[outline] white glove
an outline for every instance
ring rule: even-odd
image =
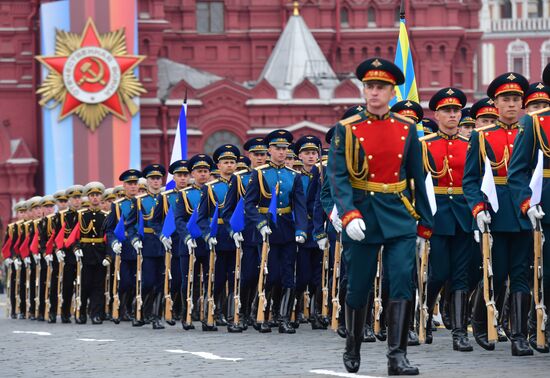
[[[195,239],[191,238],[186,242],[186,243],[189,250],[196,248],[197,248],[197,244]]]
[[[417,253],[420,252],[422,244],[425,243],[427,239],[423,238],[424,237],[417,236],[416,241],[416,249]]]
[[[12,259],[8,257],[8,259],[7,257],[4,261],[5,266],[7,267],[13,263],[13,260]]]
[[[542,209],[540,205],[536,205],[531,207],[530,207],[527,212],[527,216],[528,216],[531,222],[533,229],[535,229],[537,225],[537,221],[539,221],[543,218],[545,214]]]
[[[31,260],[30,257],[25,257],[24,262],[26,266],[29,266],[31,264]]]
[[[323,251],[326,249],[328,243],[328,239],[326,238],[321,238],[323,239],[319,239],[317,242],[319,249]]]
[[[307,239],[303,236],[296,236],[295,239],[296,243],[300,244],[304,244],[306,240]]]
[[[53,261],[53,255],[49,254],[50,255],[46,254],[44,258],[47,263],[52,263]]]
[[[351,239],[356,241],[360,241],[364,239],[365,237],[364,231],[366,230],[366,226],[364,220],[359,218],[356,218],[349,222],[347,226],[346,227],[346,232]]]
[[[141,240],[137,239],[135,239],[132,243],[133,248],[135,249],[138,255],[143,247]]]
[[[264,241],[266,241],[269,234],[270,235],[272,232],[268,225],[264,226],[260,229],[260,233]]]
[[[482,232],[488,227],[491,222],[491,217],[489,212],[485,210],[479,212],[476,217],[476,221],[479,229]]]
[[[478,243],[480,243],[481,238],[480,237],[480,231],[478,230],[474,230],[474,240]]]
[[[169,237],[165,237],[167,236],[162,235],[160,239],[160,240],[165,248],[165,250],[171,250],[172,248],[172,239]]]
[[[121,254],[122,250],[122,244],[118,241],[114,241],[111,246],[112,249],[114,253],[118,255]]]
[[[56,250],[56,254],[58,261],[59,262],[63,262],[64,260],[65,254],[62,250],[58,250],[57,252]]]
[[[341,233],[343,228],[342,220],[338,217],[334,218],[336,219],[331,219],[331,222],[333,226],[338,233]]]
[[[241,246],[241,244],[244,240],[244,238],[241,232],[237,232],[233,234],[233,239],[237,248],[240,248]]]
[[[14,262],[15,269],[18,270],[20,269],[22,264],[20,260],[19,259],[15,259]]]
[[[210,237],[208,240],[208,245],[210,250],[211,250],[217,245],[217,241],[216,237]]]
[[[41,256],[38,252],[37,254],[33,254],[33,257],[36,264],[38,264],[39,263],[41,259]]]
[[[76,251],[75,249],[75,253],[74,251],[76,257],[79,259],[83,257],[83,251],[81,249],[77,249]]]
[[[105,259],[103,259],[102,264],[102,265],[106,267],[110,265],[110,264],[109,260]]]

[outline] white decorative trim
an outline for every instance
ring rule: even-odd
[[[513,64],[514,58],[523,58],[523,63],[522,72],[518,72],[530,80],[530,67],[529,63],[530,55],[530,49],[528,43],[517,38],[515,40],[509,43],[506,51],[508,59],[508,71],[514,71]]]
[[[547,40],[541,44],[540,52],[541,58],[541,71],[542,73],[548,63],[548,58],[550,58],[550,39],[548,40]]]

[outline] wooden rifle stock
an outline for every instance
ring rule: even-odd
[[[171,297],[170,289],[171,275],[171,261],[172,255],[171,250],[167,249],[165,255],[165,268],[164,291],[164,296],[165,302],[164,317],[167,322],[172,322],[172,313],[173,301]]]
[[[9,319],[10,316],[11,308],[11,289],[12,269],[11,264],[7,267],[6,288],[7,301],[6,306],[6,315]]]
[[[35,303],[35,318],[39,318],[40,306],[40,292],[41,284],[40,286],[41,266],[41,260],[37,260],[39,261],[36,263],[35,276],[35,299],[34,297]]]
[[[419,298],[418,302],[419,308],[419,317],[418,334],[420,343],[425,343],[426,337],[426,330],[428,314],[427,299],[428,272],[429,252],[429,241],[425,241],[420,247],[420,250],[417,254],[417,268],[418,290],[418,294]]]
[[[321,281],[322,289],[322,303],[321,314],[324,320],[328,317],[328,309],[329,289],[328,289],[330,269],[329,268],[329,251],[330,245],[327,239],[327,244],[323,252],[322,269],[322,283]]]
[[[269,241],[267,238],[263,241],[262,248],[261,261],[259,274],[258,287],[258,299],[257,316],[256,320],[259,325],[265,321],[265,311],[267,304],[265,289],[265,285],[267,274],[267,265],[269,250]]]
[[[234,279],[234,318],[233,323],[238,325],[240,321],[239,312],[241,306],[240,295],[240,286],[241,264],[242,254],[243,254],[241,246],[239,242],[239,246],[236,250],[236,257]]]
[[[51,309],[50,292],[51,288],[52,270],[52,264],[51,262],[47,262],[46,278],[45,287],[45,310],[44,315],[46,318],[49,316]]]
[[[488,341],[493,343],[498,340],[498,336],[496,327],[497,323],[498,313],[496,309],[494,298],[493,280],[490,236],[489,228],[487,226],[486,229],[482,234],[482,247],[483,269],[483,292],[487,310],[487,327]]]
[[[383,311],[382,298],[382,278],[383,274],[382,255],[383,248],[382,246],[378,254],[377,265],[377,271],[375,279],[374,292],[375,292],[374,305],[374,331],[377,335],[381,330],[381,316]]]
[[[81,281],[82,263],[81,258],[77,257],[77,266],[76,268],[77,270],[75,290],[75,316],[78,320],[80,318],[81,304]]]
[[[533,298],[535,306],[537,322],[536,325],[536,339],[537,347],[543,349],[546,347],[546,341],[545,332],[547,316],[545,310],[543,287],[543,245],[544,241],[540,221],[539,220],[534,231],[534,275]]]
[[[334,259],[333,276],[331,292],[332,300],[332,310],[331,327],[335,332],[338,327],[338,321],[341,305],[339,301],[339,289],[341,257],[341,235],[339,235],[336,241]]]
[[[113,284],[112,291],[113,301],[112,316],[116,323],[119,317],[120,304],[119,291],[120,274],[121,258],[120,254],[116,254],[115,259],[115,268],[113,276]]]
[[[26,265],[25,287],[25,300],[26,312],[26,316],[27,320],[31,316],[30,307],[31,302],[30,299],[30,287],[31,265],[30,262],[27,267]]]
[[[210,251],[209,260],[209,273],[207,289],[207,298],[208,303],[207,310],[207,326],[212,327],[215,325],[214,318],[215,303],[214,302],[214,284],[215,266],[216,256],[215,251],[215,247],[212,247]]]
[[[193,295],[194,273],[194,267],[195,261],[194,250],[192,247],[189,252],[189,263],[188,272],[187,295],[186,299],[187,303],[186,320],[187,325],[192,323],[192,311],[194,306],[193,303]]]
[[[104,291],[105,301],[104,310],[105,314],[110,314],[110,303],[111,299],[110,292],[110,266],[109,264],[106,268],[106,272],[104,284]]]
[[[142,263],[142,255],[140,249],[137,254],[137,260],[136,283],[136,306],[135,317],[137,321],[142,321],[142,310],[141,312],[143,302],[142,301],[141,289]]]
[[[20,300],[21,302],[20,293],[20,283],[21,275],[20,277],[21,267],[17,268],[16,267],[16,271],[15,290],[16,310],[15,310],[17,314],[20,310],[20,304],[21,306]]]
[[[63,279],[65,262],[63,261],[59,262],[58,282],[57,291],[58,300],[57,303],[57,316],[61,316],[62,312],[63,298]]]

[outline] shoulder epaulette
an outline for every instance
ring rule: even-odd
[[[90,209],[85,208],[84,209],[80,209],[76,211],[81,214],[89,210]]]
[[[433,138],[438,136],[438,134],[436,133],[431,133],[427,135],[425,135],[419,138],[419,141],[426,141]]]
[[[34,221],[32,222],[36,225],[37,225],[41,222],[41,218],[39,219],[32,220]]]
[[[169,194],[176,191],[174,190],[176,189],[169,189],[171,190],[167,190],[161,193],[161,195],[165,195]]]
[[[537,110],[532,112],[530,112],[526,113],[530,116],[538,115],[539,114],[545,112],[550,111],[550,107],[545,107],[545,108]]]
[[[270,166],[269,164],[265,164],[260,166],[259,166],[253,169],[257,170],[260,170],[266,168]]]
[[[148,195],[150,193],[142,193],[144,194],[140,194],[134,197],[137,198],[135,199],[142,198]]]
[[[105,215],[109,215],[110,213],[110,211],[106,211],[102,210],[100,211]]]
[[[340,124],[343,126],[345,126],[352,123],[360,120],[363,118],[360,112],[359,114],[355,114],[349,117],[339,121],[339,125]]]
[[[484,126],[477,128],[476,128],[473,130],[480,132],[478,131],[483,131],[487,130],[496,126],[495,124],[491,124],[489,125]]]
[[[207,182],[205,185],[211,186],[216,183],[219,182],[219,179],[214,179],[214,180]]]
[[[396,113],[392,112],[391,115],[392,116],[396,118],[412,125],[415,125],[415,122],[411,119],[398,113]]]
[[[69,210],[70,209],[66,209],[59,211],[60,214],[64,214],[68,212]]]
[[[54,213],[47,215],[46,218],[50,219],[54,217],[55,217],[56,214]]]
[[[464,141],[469,142],[469,138],[467,138],[461,135],[458,135],[459,139],[462,139]]]
[[[122,201],[126,199],[127,198],[121,198],[114,200],[113,203],[117,204],[122,202]]]
[[[284,166],[286,167],[284,168],[287,168],[289,170],[299,174],[301,174],[303,173],[292,168]]]
[[[239,176],[245,174],[249,172],[248,170],[241,170],[236,172],[235,171],[234,175]]]
[[[24,220],[18,220],[20,221],[16,221],[15,224],[20,225],[24,223]]]

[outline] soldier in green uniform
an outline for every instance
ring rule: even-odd
[[[372,287],[376,271],[378,251],[383,248],[384,271],[389,281],[388,328],[388,375],[415,375],[419,373],[417,368],[410,365],[406,355],[408,336],[408,327],[413,294],[412,279],[416,246],[430,237],[433,220],[425,188],[420,145],[414,122],[409,119],[388,111],[388,103],[395,95],[394,86],[404,83],[404,76],[400,69],[390,62],[377,57],[362,62],[356,70],[357,78],[363,82],[367,106],[367,110],[337,123],[329,154],[326,176],[330,179],[330,189],[345,230],[343,237],[345,262],[348,278],[345,315],[347,332],[346,347],[343,356],[344,365],[349,372],[357,372],[360,365],[360,349],[365,321],[368,295]],[[413,201],[410,180],[414,180],[416,208],[412,206]]]

